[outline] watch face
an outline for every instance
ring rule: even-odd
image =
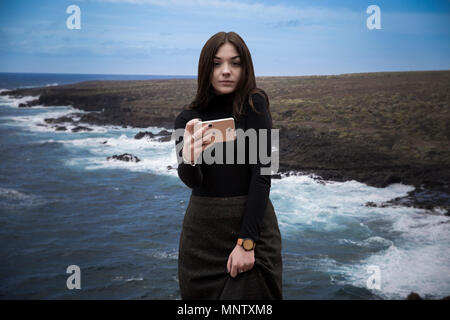
[[[245,241],[244,239],[243,246],[245,250],[249,250],[253,249],[253,241],[248,239],[246,239]]]

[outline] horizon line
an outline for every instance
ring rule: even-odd
[[[183,77],[197,77],[197,75],[187,75],[165,74],[143,74],[135,73],[137,74],[129,73],[87,73],[55,72],[24,72],[4,71],[0,71],[0,74],[37,74],[60,75],[89,75],[112,76],[160,76]],[[345,73],[316,74],[292,75],[255,75],[255,77],[292,77],[315,76],[326,76],[345,75],[354,74],[377,73],[390,73],[413,72],[450,71],[450,69],[428,69],[422,70],[396,70],[374,71],[351,72]]]

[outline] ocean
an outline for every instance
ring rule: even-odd
[[[159,132],[163,127],[139,128],[86,125],[94,130],[87,132],[56,131],[43,120],[82,111],[66,106],[19,108],[18,104],[32,98],[26,97],[19,99],[2,96],[0,100],[0,251],[0,299],[180,299],[177,274],[178,243],[183,219],[191,191],[168,166],[177,167],[174,141],[162,142],[133,138],[140,131]],[[367,202],[381,203],[407,194],[414,187],[401,184],[393,184],[385,188],[375,188],[355,181],[337,182],[316,180],[313,176],[299,174],[272,180],[270,197],[276,211],[282,237],[283,277],[283,294],[285,299],[404,299],[412,290],[425,298],[436,299],[450,294],[450,218],[438,210],[428,213],[422,209],[398,206],[377,207],[365,206]],[[0,89],[68,84],[86,80],[109,79],[125,80],[171,78],[175,76],[28,74],[0,73]],[[71,273],[66,271],[72,265],[79,266],[81,289],[69,289],[67,284]],[[107,161],[107,157],[128,152],[140,158],[140,162]]]

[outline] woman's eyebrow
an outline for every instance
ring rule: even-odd
[[[233,59],[240,58],[239,54],[238,56],[231,57],[231,59]],[[214,59],[222,60],[220,57],[214,56]]]

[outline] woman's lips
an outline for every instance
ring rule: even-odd
[[[231,85],[235,82],[231,81],[220,81],[221,84],[226,85]]]

